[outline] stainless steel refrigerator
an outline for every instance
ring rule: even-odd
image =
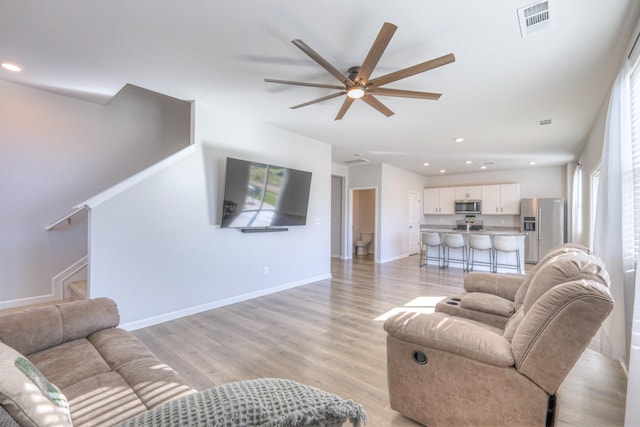
[[[549,250],[558,245],[565,242],[566,221],[564,200],[560,198],[534,198],[534,199],[521,199],[521,226],[522,232],[526,233],[525,244],[525,263],[537,263]]]

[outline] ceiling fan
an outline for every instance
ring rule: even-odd
[[[381,86],[442,66],[455,61],[455,56],[450,54],[372,79],[369,78],[398,27],[390,23],[384,23],[370,50],[361,66],[350,67],[348,76],[337,69],[300,39],[296,39],[291,42],[343,84],[337,85],[268,79],[264,82],[332,89],[337,89],[341,91],[320,98],[290,107],[294,109],[310,105],[341,96],[346,94],[345,100],[335,119],[338,120],[342,119],[355,100],[360,99],[388,117],[395,113],[378,100],[375,96],[390,96],[434,100],[440,99],[441,94],[428,92],[424,92],[385,88]]]

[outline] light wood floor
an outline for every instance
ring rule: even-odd
[[[262,377],[287,378],[321,388],[362,404],[369,415],[368,426],[415,426],[419,425],[389,408],[387,389],[385,335],[382,327],[384,314],[395,308],[410,304],[428,308],[440,297],[461,292],[463,272],[456,267],[441,271],[436,267],[419,267],[415,256],[379,265],[368,256],[350,261],[332,260],[332,279],[322,281],[139,330],[134,332],[157,356],[175,369],[198,389],[204,389],[227,382]],[[587,351],[562,385],[560,392],[559,426],[623,426],[626,378],[620,365],[592,351]]]

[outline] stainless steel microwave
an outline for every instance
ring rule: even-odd
[[[455,213],[468,214],[481,214],[481,200],[455,200]]]

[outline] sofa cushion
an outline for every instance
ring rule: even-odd
[[[57,305],[61,321],[63,342],[87,337],[94,332],[105,329],[110,329],[116,327],[119,323],[119,313],[116,305],[114,301],[108,298],[98,298],[94,299],[80,300]]]
[[[74,427],[105,426],[111,426],[146,411],[146,407],[122,376],[115,372],[109,372],[93,376],[63,389],[69,403]]]
[[[609,285],[609,276],[600,259],[592,255],[587,254],[583,252],[568,252],[556,256],[552,258],[541,267],[532,277],[522,306],[526,313],[540,297],[550,289],[559,284],[579,280],[594,280],[608,287]]]
[[[547,264],[550,260],[559,255],[581,252],[589,255],[589,249],[580,244],[572,243],[565,243],[549,251],[527,274],[524,281],[516,293],[514,301],[516,310],[520,308],[524,302],[524,299],[528,291],[529,286],[540,268]]]
[[[20,426],[13,418],[4,408],[4,407],[0,405],[0,426],[7,427],[20,427]]]
[[[173,399],[196,392],[196,390],[188,386],[172,368],[155,358],[149,358],[135,360],[120,366],[117,371],[126,381],[148,408],[152,408]]]
[[[461,308],[470,310],[474,310],[506,317],[512,316],[515,310],[515,306],[514,302],[499,296],[487,293],[473,292],[472,293],[466,294],[460,303]]]
[[[48,379],[56,384],[62,389],[95,375],[111,371],[111,370],[100,354],[88,340],[83,338],[62,344],[58,346],[30,355],[29,358]]]
[[[514,360],[509,342],[502,337],[502,330],[467,319],[453,317],[442,313],[423,313],[399,312],[385,321],[384,328],[388,334],[400,340],[474,359],[480,362],[500,367],[510,367],[514,365]]]
[[[154,354],[141,342],[136,338],[125,330],[117,328],[112,328],[99,331],[90,335],[88,339],[113,371],[121,366],[133,360],[148,358],[155,358]]]
[[[27,355],[62,343],[62,333],[59,314],[57,308],[53,306],[46,306],[14,312],[0,313],[0,340],[22,354]]]
[[[25,357],[12,348],[0,342],[0,370],[2,377],[0,384],[0,403],[8,413],[23,427],[34,427],[38,426],[55,427],[72,427],[68,404],[66,398],[56,386],[50,383],[44,375]]]
[[[28,308],[18,311],[11,311],[0,314],[0,340],[26,356],[78,338],[84,338],[96,331],[117,326],[119,322],[119,316],[116,304],[108,298],[96,298],[98,299],[68,302],[54,306],[48,306]]]

